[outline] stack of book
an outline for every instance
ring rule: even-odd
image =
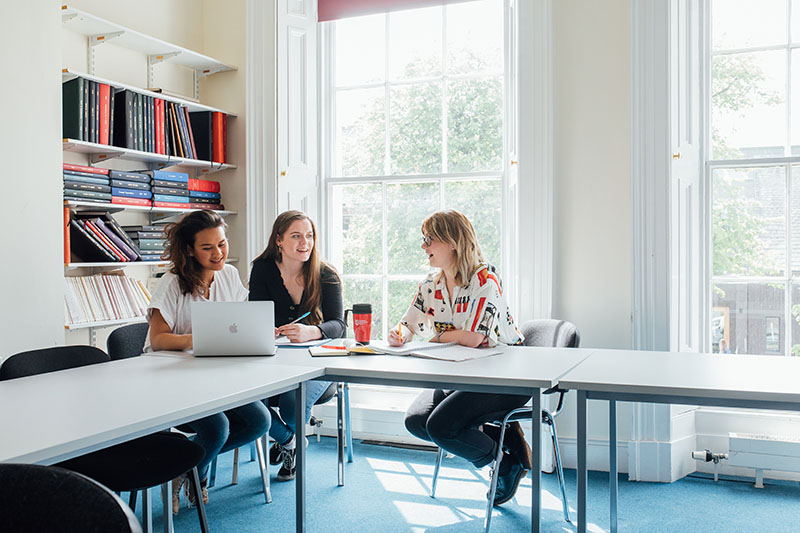
[[[110,214],[103,212],[81,212],[73,215],[69,222],[69,227],[64,236],[65,240],[65,250],[70,249],[70,262],[129,262],[141,260],[142,256],[136,244],[128,236],[123,229]]]
[[[221,112],[211,111],[189,112],[191,119],[192,136],[195,142],[196,150],[196,159],[221,163],[227,163],[227,115]]]
[[[189,199],[191,208],[204,209],[223,210],[224,206],[221,202],[220,186],[219,182],[209,180],[193,179],[189,179],[188,184]]]
[[[75,277],[65,277],[65,302],[67,322],[69,325],[144,317],[151,298],[150,294],[146,287],[139,281],[126,276],[113,274]]]
[[[115,98],[114,89],[109,85],[77,77],[62,84],[62,129],[64,138],[107,145],[115,145],[114,138]]]
[[[154,170],[146,173],[151,177],[151,186],[153,194],[153,206],[158,207],[185,209],[189,209],[189,193],[188,188],[189,178],[187,173],[158,170]]]
[[[162,261],[161,257],[165,249],[165,242],[166,236],[164,232],[164,225],[145,225],[143,226],[124,226],[123,229],[130,240],[137,245],[143,261]]]
[[[112,204],[147,206],[148,207],[152,205],[152,195],[150,181],[150,176],[144,173],[112,170],[108,173],[111,181]]]
[[[106,203],[111,202],[111,190],[109,176],[109,170],[93,167],[63,163],[64,200],[76,200]]]

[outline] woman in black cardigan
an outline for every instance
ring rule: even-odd
[[[274,302],[276,335],[284,335],[294,342],[303,342],[320,339],[345,337],[346,327],[344,323],[341,282],[334,268],[321,261],[317,253],[317,233],[312,220],[301,211],[286,211],[278,216],[274,224],[267,248],[253,263],[249,282],[250,300],[270,300]],[[276,479],[287,481],[295,478],[295,393],[291,391],[267,400],[273,419],[269,434],[276,442],[270,450],[270,462],[275,465],[282,464]],[[305,420],[309,420],[313,405],[331,383],[310,380],[306,385]],[[295,323],[289,324],[306,313],[306,317]]]

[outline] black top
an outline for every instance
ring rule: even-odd
[[[299,305],[295,305],[283,282],[279,269],[274,260],[265,258],[255,261],[251,270],[249,286],[249,301],[261,301],[268,300],[274,302],[275,316],[275,326],[279,327],[294,320],[308,310],[304,294]],[[323,338],[343,338],[346,334],[346,326],[343,320],[343,305],[341,284],[338,277],[332,268],[324,264],[321,268],[321,309],[323,322],[317,325],[321,332]],[[307,318],[299,322],[307,324]]]

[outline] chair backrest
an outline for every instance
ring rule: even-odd
[[[142,529],[136,517],[120,498],[106,487],[83,475],[58,467],[24,464],[0,464],[0,499],[3,511],[3,531],[46,531],[53,532],[70,531],[120,533],[141,533]]]
[[[525,338],[523,344],[527,346],[552,347],[566,347],[575,348],[579,347],[580,341],[579,333],[576,326],[572,323],[564,320],[548,319],[536,319],[525,322],[519,329]]]
[[[136,323],[120,327],[114,330],[109,336],[107,340],[107,351],[111,360],[123,359],[141,355],[143,351],[149,327],[148,323]]]
[[[0,381],[95,364],[109,361],[109,356],[104,352],[96,347],[85,345],[73,345],[71,346],[60,346],[23,352],[11,356],[3,362],[0,368]]]

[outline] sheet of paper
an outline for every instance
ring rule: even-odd
[[[419,350],[406,354],[415,357],[447,361],[458,362],[485,357],[501,353],[501,350],[494,348],[472,348],[456,345],[451,345],[435,349]]]
[[[437,350],[445,347],[454,345],[456,343],[438,343],[419,341],[414,341],[408,342],[399,347],[390,346],[387,341],[374,340],[370,342],[368,346],[376,352],[395,355],[406,355],[412,352],[422,350]]]
[[[290,341],[288,337],[284,336],[280,336],[275,339],[276,346],[282,347],[301,348],[306,348],[314,346],[320,345],[329,341],[331,339],[320,339],[298,343],[294,343]]]

